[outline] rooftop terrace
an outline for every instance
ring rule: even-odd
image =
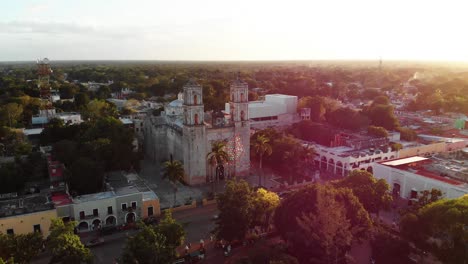
[[[434,169],[434,165],[439,164],[439,161],[435,159],[431,159],[422,157],[415,156],[413,157],[404,158],[390,161],[380,162],[380,164],[402,170],[410,172],[416,174],[420,176],[429,178],[456,186],[467,185],[466,182],[461,181],[452,177],[448,177],[448,175],[442,174]]]
[[[46,194],[37,194],[24,197],[19,197],[12,199],[0,200],[0,217],[6,217],[25,214],[43,211],[50,210],[54,209],[54,205]]]

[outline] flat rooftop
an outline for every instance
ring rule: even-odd
[[[437,160],[416,156],[412,157],[400,159],[396,159],[391,161],[378,162],[382,165],[410,172],[420,176],[428,178],[456,186],[466,185],[466,183],[462,181],[457,180],[452,177],[443,176],[439,173],[433,170],[433,165],[437,163]]]
[[[6,217],[19,215],[44,211],[50,210],[54,209],[54,203],[49,199],[48,195],[43,193],[38,193],[40,194],[35,194],[31,195],[18,197],[11,199],[6,199],[0,200],[0,217]]]
[[[428,160],[428,158],[421,157],[415,156],[417,157],[412,157],[400,159],[390,161],[381,163],[384,165],[391,166],[397,166],[412,163],[422,161],[424,160]]]

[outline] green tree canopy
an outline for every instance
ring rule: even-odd
[[[186,233],[182,225],[173,218],[171,210],[166,210],[162,219],[156,228],[157,231],[163,235],[166,239],[166,243],[167,247],[171,250],[172,256],[175,257],[176,255],[176,248],[181,245],[185,239]]]
[[[179,182],[183,182],[184,181],[185,173],[183,165],[180,161],[175,160],[175,161],[171,160],[170,161],[166,161],[163,165],[164,169],[163,178],[167,179],[172,183],[174,191],[174,207],[176,204],[176,199],[177,185],[175,185]]]
[[[387,182],[383,179],[377,179],[370,173],[366,171],[360,170],[354,170],[346,177],[333,183],[336,187],[341,188],[348,188],[352,190],[353,194],[357,197],[364,207],[369,213],[377,213],[381,210],[388,210],[392,201],[392,198],[389,192],[389,186]]]
[[[312,185],[293,193],[281,202],[275,213],[275,225],[282,238],[286,240],[291,247],[291,253],[299,259],[301,263],[333,263],[337,260],[345,258],[345,254],[350,248],[352,241],[358,241],[367,237],[369,230],[371,226],[371,222],[368,214],[359,201],[353,194],[351,190],[342,188],[336,189],[329,185],[325,186],[319,185]]]
[[[217,204],[220,212],[217,220],[215,232],[218,238],[227,240],[228,241],[244,239],[248,229],[253,226],[258,225],[265,225],[279,202],[278,195],[263,189],[255,191],[250,187],[246,181],[241,180],[239,181],[228,181],[226,185],[225,192],[217,195]]]
[[[368,133],[371,135],[378,137],[388,137],[388,132],[385,128],[381,127],[373,126],[369,126],[367,129]]]
[[[161,233],[157,231],[154,227],[145,225],[141,223],[139,225],[141,229],[137,234],[128,238],[122,254],[122,259],[123,263],[155,264],[164,264],[171,263],[174,259],[173,249],[168,246],[166,237]]]
[[[401,218],[400,229],[402,234],[413,242],[419,247],[431,252],[445,263],[462,263],[459,261],[467,258],[466,246],[468,241],[468,229],[467,225],[468,213],[468,196],[466,195],[456,199],[442,199],[426,205],[413,213],[408,213]]]
[[[78,235],[74,234],[74,229],[78,222],[72,221],[65,223],[60,219],[56,218],[51,220],[50,233],[47,242],[47,247],[52,255],[52,259],[49,263],[55,263],[59,262],[62,263],[79,264],[83,262],[90,263],[92,262],[93,257],[89,249],[85,248],[80,239]]]
[[[14,263],[19,263],[23,264],[30,263],[33,258],[37,256],[43,247],[43,243],[42,234],[39,232],[32,233],[15,235],[7,235],[0,232],[0,259],[15,259]]]

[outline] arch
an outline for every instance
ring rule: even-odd
[[[384,157],[383,160],[388,160],[388,158],[386,157]]]
[[[136,221],[136,217],[135,213],[131,212],[132,213],[127,213],[125,217],[126,221],[127,224],[134,223]]]
[[[197,125],[198,125],[199,121],[199,119],[198,114],[195,114],[194,117],[194,124]]]
[[[331,158],[330,157],[328,164],[329,162],[327,169],[329,170],[327,171],[334,172],[335,168],[335,163],[333,159]]]
[[[81,231],[87,231],[89,230],[89,226],[88,222],[84,221],[83,221],[79,223],[78,228]]]
[[[99,219],[94,219],[92,222],[92,229],[94,230],[99,228],[101,224],[101,220]]]
[[[343,174],[343,165],[341,161],[337,161],[336,166],[336,174],[341,175]]]
[[[389,158],[391,159],[394,159],[395,157],[393,155]]]
[[[320,168],[324,167],[325,168],[329,167],[328,166],[327,158],[324,156],[322,156],[320,162]]]
[[[369,166],[367,169],[368,172],[372,174],[373,174],[373,170],[372,166]]]
[[[193,99],[194,104],[197,105],[198,103],[198,98],[197,94],[194,94]]]
[[[241,99],[240,97],[242,103],[243,101],[244,103],[244,93],[241,93],[240,95]]]
[[[105,221],[105,225],[116,225],[116,217],[111,215],[112,216],[108,216]]]
[[[241,121],[245,121],[245,112],[242,110],[240,114],[241,116]]]

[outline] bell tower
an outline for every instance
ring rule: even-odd
[[[202,95],[202,86],[197,83],[193,78],[183,87],[184,100],[183,107],[184,114],[183,127],[183,154],[184,168],[186,175],[185,181],[190,185],[204,183],[206,179],[206,129],[204,123],[204,108]]]
[[[235,170],[236,176],[240,176],[247,175],[250,167],[250,127],[248,103],[248,84],[238,77],[238,78],[230,84],[230,113],[232,121],[234,124],[234,143],[235,161]]]

